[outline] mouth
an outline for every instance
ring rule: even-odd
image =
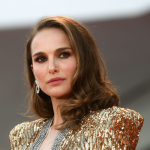
[[[51,85],[54,85],[59,84],[65,80],[66,79],[59,77],[55,77],[57,78],[52,78],[47,82]]]

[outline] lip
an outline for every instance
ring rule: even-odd
[[[65,80],[65,79],[61,77],[57,77],[55,78],[51,78],[48,82],[49,84],[54,85],[58,84]]]

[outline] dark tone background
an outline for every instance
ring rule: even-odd
[[[102,21],[88,22],[85,23],[95,38],[98,47],[100,52],[103,53],[103,57],[106,62],[107,67],[109,76],[111,78],[113,85],[117,87],[121,100],[121,107],[133,109],[139,112],[144,116],[145,120],[143,128],[140,134],[140,138],[137,150],[150,150],[150,128],[150,83],[150,14],[147,14],[136,18],[124,19]],[[0,150],[6,150],[10,149],[8,137],[10,130],[16,125],[25,121],[30,121],[31,119],[21,116],[20,113],[25,112],[28,99],[27,97],[26,88],[24,84],[24,51],[27,38],[29,34],[30,28],[25,28],[23,29],[18,29],[0,30],[0,98],[1,102],[0,109],[0,119],[1,117],[0,126],[1,124],[0,133]]]

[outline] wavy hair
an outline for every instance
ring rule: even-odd
[[[36,93],[36,89],[35,80],[33,73],[31,69],[32,60],[31,53],[31,44],[36,34],[40,31],[47,28],[55,27],[63,30],[67,35],[69,39],[72,49],[75,54],[77,62],[77,68],[73,78],[71,86],[72,88],[72,92],[70,97],[66,103],[59,105],[60,109],[61,115],[64,121],[59,129],[63,129],[68,126],[72,126],[80,122],[82,117],[86,115],[91,111],[95,111],[108,108],[114,106],[119,106],[120,100],[117,92],[111,83],[107,76],[105,64],[99,53],[93,38],[87,29],[80,23],[70,18],[62,16],[58,16],[56,17],[51,17],[45,18],[39,21],[33,29],[27,42],[26,47],[26,58],[27,74],[30,87],[31,88],[29,105],[31,110],[35,113],[38,117],[48,119],[54,115],[52,104],[50,96],[47,95],[41,90],[39,94]]]

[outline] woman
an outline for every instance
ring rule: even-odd
[[[46,18],[40,21],[34,28],[28,40],[26,47],[26,60],[29,83],[31,88],[30,106],[32,110],[40,119],[30,122],[26,122],[18,125],[11,131],[9,136],[11,145],[11,149],[38,150],[53,150],[57,149],[61,150],[90,149],[113,149],[117,150],[126,149],[135,149],[139,138],[139,133],[142,127],[144,119],[140,114],[132,110],[118,107],[120,102],[119,97],[115,89],[111,84],[107,77],[104,63],[99,54],[93,38],[84,26],[70,18],[59,16],[57,17]]]

